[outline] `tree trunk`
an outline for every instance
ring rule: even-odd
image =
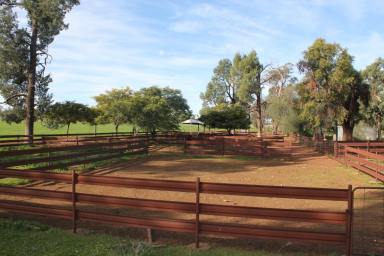
[[[261,100],[261,92],[257,94],[257,111],[258,117],[257,115],[258,127],[258,137],[260,137],[262,136],[263,128],[262,117]]]
[[[69,136],[69,132],[70,124],[69,122],[67,125],[67,132],[66,130],[67,138]]]
[[[227,129],[228,136],[229,135],[231,135],[231,129]]]
[[[355,128],[348,123],[345,123],[341,126],[343,126],[343,141],[352,141],[353,139],[353,128]]]
[[[115,125],[115,130],[116,136],[118,133],[118,129],[119,125]]]
[[[34,127],[34,118],[35,120],[34,114],[35,92],[36,75],[37,49],[37,25],[35,19],[32,18],[31,25],[31,38],[30,51],[29,53],[30,57],[30,61],[27,74],[28,82],[27,94],[26,101],[26,112],[25,133],[29,138],[28,140],[31,145],[33,143]]]
[[[376,129],[377,127],[377,140],[380,141],[381,139],[382,122],[381,118],[380,117],[377,122]]]
[[[94,127],[94,134],[96,137],[97,133],[97,124],[95,124]]]

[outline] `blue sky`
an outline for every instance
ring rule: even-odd
[[[110,89],[128,86],[135,89],[152,85],[167,86],[180,89],[194,112],[198,113],[201,106],[199,95],[205,88],[219,59],[232,57],[237,52],[245,53],[255,48],[263,63],[282,64],[288,62],[297,63],[305,49],[318,37],[322,37],[332,42],[337,42],[348,49],[355,58],[355,66],[360,69],[370,63],[377,57],[384,57],[384,1],[322,0],[283,0],[265,1],[253,0],[189,1],[97,0],[82,0],[80,5],[74,8],[66,19],[69,24],[69,29],[61,33],[50,47],[53,60],[48,69],[54,78],[50,88],[56,101],[71,100],[93,105],[93,96]]]

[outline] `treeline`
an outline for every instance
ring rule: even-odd
[[[168,87],[160,88],[156,86],[152,86],[135,92],[128,87],[121,89],[113,89],[104,93],[94,97],[97,103],[95,107],[89,107],[86,105],[72,101],[58,102],[49,106],[45,112],[39,118],[45,126],[56,129],[65,126],[67,127],[67,135],[69,132],[70,125],[79,122],[88,123],[95,127],[95,133],[98,124],[114,124],[116,134],[120,125],[130,123],[133,127],[133,133],[139,130],[154,134],[160,130],[166,131],[178,129],[181,121],[190,117],[191,111],[186,101],[181,94],[180,90],[172,89]]]
[[[273,132],[297,132],[322,138],[329,133],[333,134],[338,125],[343,127],[343,140],[352,140],[353,130],[357,123],[362,121],[377,128],[377,138],[380,140],[384,114],[384,59],[379,58],[363,70],[357,70],[353,65],[353,57],[349,54],[347,49],[336,43],[330,43],[320,38],[305,50],[301,59],[296,65],[289,63],[279,66],[274,66],[269,63],[265,64],[261,63],[255,51],[242,55],[237,53],[232,61],[228,59],[220,60],[206,89],[201,95],[203,102],[203,108],[200,113],[207,125],[214,127],[222,126],[211,117],[213,113],[220,112],[223,116],[232,108],[241,108],[243,112],[237,111],[240,122],[231,128],[247,128],[251,122],[256,126],[261,135],[265,126],[270,126]],[[263,92],[268,88],[268,95],[263,97]],[[297,79],[296,74],[301,74],[301,80]]]

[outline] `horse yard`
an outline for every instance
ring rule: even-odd
[[[133,179],[147,179],[186,182],[195,182],[198,176],[199,182],[214,183],[254,185],[262,186],[345,189],[351,184],[353,188],[380,186],[380,182],[345,165],[343,161],[338,161],[327,155],[323,155],[308,147],[293,143],[277,143],[274,148],[281,153],[261,156],[242,156],[192,155],[184,153],[183,146],[175,145],[159,145],[150,147],[148,154],[134,156],[127,160],[122,160],[106,163],[91,169],[84,169],[81,175],[88,176],[100,176]],[[318,200],[263,196],[246,196],[226,194],[210,194],[200,193],[199,204],[241,207],[313,211],[317,213],[330,212],[344,212],[347,208],[346,202],[338,200]],[[364,201],[355,203],[353,246],[355,252],[374,249],[381,253],[384,245],[384,238],[380,235],[384,228],[380,221],[384,216],[382,215],[383,191],[364,191]],[[214,246],[225,243],[250,249],[261,248],[267,250],[287,252],[303,252],[309,255],[333,255],[332,253],[344,251],[343,246],[314,243],[307,243],[294,240],[242,239],[221,240],[221,235],[211,236],[200,239]],[[218,216],[209,214],[199,216],[201,222],[216,222],[257,227],[262,228],[266,227],[281,230],[295,229],[304,232],[341,232],[345,226],[336,225],[331,221],[286,221],[276,218],[250,218],[242,216]],[[155,190],[130,187],[78,184],[76,188],[76,193],[132,199],[194,203],[196,199],[196,194],[170,190]],[[174,219],[186,221],[195,221],[195,212],[144,210],[140,208],[108,206],[102,207],[80,202],[76,206],[81,210],[92,211],[100,213],[141,218],[151,218]],[[57,200],[26,195],[21,196],[1,195],[1,199],[32,205],[36,204],[69,209],[72,203]],[[40,190],[71,193],[74,184],[45,180],[32,180],[32,182],[18,187]],[[112,229],[109,225],[96,224],[89,221],[79,221],[79,230],[89,230],[100,229],[140,238],[145,234],[137,229],[125,228]],[[151,239],[161,243],[174,243],[191,244],[194,236],[180,235],[174,236],[172,232],[156,231],[150,235]],[[63,221],[58,222],[48,218],[43,221],[69,227],[70,223]],[[359,210],[362,214],[362,221],[359,220]]]

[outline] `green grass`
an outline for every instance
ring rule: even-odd
[[[110,235],[102,234],[73,234],[70,232],[55,228],[35,222],[0,218],[0,245],[1,255],[6,256],[85,256],[130,256],[210,256],[278,256],[282,255],[287,256],[302,256],[306,254],[290,253],[271,253],[253,250],[249,251],[230,248],[214,248],[204,251],[198,251],[181,246],[175,246],[153,247],[145,243],[120,237],[114,237]]]
[[[12,186],[25,185],[29,183],[30,181],[26,179],[14,178],[3,178],[1,179],[0,180],[0,186]]]
[[[22,122],[18,124],[13,123],[8,125],[5,121],[0,121],[0,135],[20,135],[24,134],[25,124]],[[36,122],[34,127],[35,131],[35,134],[66,134],[66,126],[58,129],[50,129],[46,127],[40,122]],[[72,133],[94,133],[94,126],[87,124],[81,123],[71,124],[69,132]],[[97,125],[97,133],[110,132],[115,132],[114,126],[111,124],[107,124],[103,125]],[[119,132],[132,132],[132,125],[128,124],[124,124],[119,127]],[[183,124],[179,127],[181,131],[189,132],[190,130],[189,124],[188,126]],[[198,127],[194,124],[191,128],[191,132],[197,132]],[[202,127],[200,127],[200,131],[204,131]]]
[[[0,121],[0,135],[20,135],[24,134],[25,125],[23,121],[19,124],[11,123],[13,124],[8,124],[4,121]],[[36,122],[34,127],[35,131],[35,134],[66,134],[66,126],[58,129],[50,129],[46,127],[40,122]],[[77,123],[71,125],[69,132],[72,133],[94,133],[94,127],[88,124]],[[104,125],[98,125],[97,132],[114,132],[114,126],[111,124]],[[132,126],[128,124],[119,126],[119,132],[128,132],[132,131]]]

